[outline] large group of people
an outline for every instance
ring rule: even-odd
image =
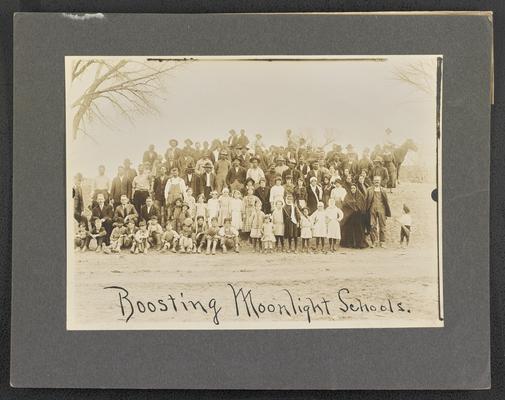
[[[98,166],[98,175],[92,179],[90,205],[85,207],[82,173],[76,174],[73,188],[74,214],[76,225],[74,244],[76,251],[118,252],[146,253],[150,251],[216,254],[217,250],[239,252],[245,245],[262,252],[335,252],[339,246],[352,248],[385,247],[387,218],[392,216],[388,195],[395,187],[397,179],[393,144],[378,145],[371,151],[367,147],[359,157],[350,143],[345,149],[335,143],[329,151],[311,145],[287,130],[285,146],[264,146],[262,135],[256,135],[252,143],[244,131],[230,130],[228,139],[201,143],[186,139],[182,148],[176,139],[170,140],[167,151],[159,153],[152,144],[144,153],[136,171],[128,158],[119,166],[115,177],[111,181],[103,165]],[[411,224],[409,207],[404,203],[400,219],[400,239],[403,246],[409,243]]]

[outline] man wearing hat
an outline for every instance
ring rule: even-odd
[[[245,185],[247,171],[240,165],[241,161],[239,157],[234,157],[232,161],[232,166],[228,172],[226,182],[231,191],[236,190],[242,191],[244,189]]]
[[[360,174],[363,170],[367,170],[367,175],[370,176],[372,172],[373,166],[373,164],[371,160],[369,155],[370,151],[367,147],[363,151],[361,159],[358,162],[358,171]]]
[[[208,201],[211,196],[210,193],[215,189],[216,176],[213,171],[213,167],[212,162],[208,159],[203,166],[204,171],[200,177],[200,181],[201,185],[200,192],[204,194],[206,201]]]
[[[153,165],[156,159],[157,160],[158,159],[158,155],[156,151],[155,150],[155,146],[152,144],[151,143],[148,147],[148,149],[144,152],[143,157],[143,163],[148,163],[151,165]]]
[[[370,214],[371,220],[371,230],[370,235],[373,248],[379,240],[381,247],[385,247],[386,222],[386,218],[391,216],[390,207],[385,189],[381,185],[381,176],[373,176],[373,185],[367,189],[366,202],[366,211]]]
[[[296,167],[296,169],[303,178],[305,179],[307,175],[310,170],[310,166],[308,164],[305,160],[305,156],[302,154],[300,154],[298,163]]]
[[[321,184],[323,179],[323,173],[320,169],[320,167],[319,160],[316,159],[311,162],[310,166],[310,170],[307,174],[306,177],[307,183],[307,187],[310,183],[310,179],[314,177],[316,178],[316,180],[317,184]],[[317,209],[317,204],[316,207]]]
[[[194,167],[195,162],[193,158],[193,157],[189,154],[193,152],[186,149],[179,158],[178,161],[178,167],[180,171],[185,172],[188,167],[188,166],[193,165]]]
[[[259,158],[257,156],[254,156],[250,158],[251,167],[247,170],[246,179],[251,179],[254,181],[255,187],[256,189],[259,185],[260,179],[265,178],[265,175],[263,171],[259,166],[259,162],[260,162]]]
[[[289,168],[286,164],[285,166],[285,158],[281,155],[280,155],[276,158],[275,163],[276,161],[275,174],[282,177],[283,173]]]
[[[201,184],[200,177],[196,174],[195,173],[195,169],[192,164],[188,165],[185,171],[183,178],[185,182],[186,186],[186,188],[191,188],[193,192],[193,195],[196,199],[201,192]]]
[[[258,148],[260,150],[264,150],[265,147],[262,140],[262,135],[258,133],[258,134],[255,135],[255,140],[253,146],[254,146],[255,154],[258,152]]]
[[[215,190],[220,194],[222,190],[227,184],[226,180],[229,172],[232,166],[230,161],[228,151],[225,149],[220,152],[218,160],[216,163],[215,168],[216,179],[215,180]]]
[[[284,184],[286,182],[286,178],[288,175],[292,177],[292,182],[295,183],[297,182],[301,175],[300,171],[296,168],[296,159],[292,158],[288,160],[288,169],[285,170],[282,175],[283,181]]]
[[[125,174],[125,175],[129,180],[131,183],[137,174],[136,170],[133,168],[131,168],[131,163],[130,159],[126,158],[123,163]]]
[[[244,129],[240,129],[240,134],[237,140],[238,144],[239,145],[243,148],[248,146],[249,145],[249,141],[248,137],[247,137]]]
[[[227,133],[229,133],[229,137],[227,141],[228,146],[233,149],[238,145],[238,136],[235,130],[233,129],[232,129]]]
[[[247,170],[250,166],[250,160],[251,156],[249,153],[249,147],[245,146],[239,146],[240,150],[238,154],[237,155],[239,159],[240,157],[241,162],[241,166]]]
[[[382,165],[383,159],[379,156],[377,156],[374,160],[374,165],[371,172],[370,176],[373,177],[379,176],[381,178],[380,183],[383,187],[386,187],[389,180],[389,174],[387,168],[386,168]]]
[[[191,157],[192,158],[194,157],[195,149],[191,146],[193,145],[193,141],[191,139],[187,138],[184,142],[185,146],[182,150],[183,154]]]
[[[181,155],[181,149],[178,148],[178,141],[175,139],[171,139],[169,142],[169,147],[165,153],[165,159],[168,160],[172,160],[176,163]],[[167,169],[171,169],[173,167],[167,165]]]

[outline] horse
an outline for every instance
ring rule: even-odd
[[[407,139],[404,143],[393,151],[395,163],[396,171],[396,180],[399,185],[400,182],[399,178],[400,174],[400,168],[409,150],[417,151],[417,147],[412,139]]]

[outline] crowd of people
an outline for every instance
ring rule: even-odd
[[[393,144],[378,145],[371,151],[367,147],[359,157],[350,143],[345,149],[335,143],[329,151],[311,145],[288,130],[286,134],[286,146],[264,146],[262,135],[256,135],[252,144],[244,131],[230,130],[228,139],[201,143],[186,139],[182,148],[174,138],[165,153],[158,153],[152,144],[144,153],[136,171],[128,158],[118,167],[117,174],[111,181],[103,165],[98,166],[98,175],[92,179],[89,206],[85,207],[82,173],[76,174],[72,190],[76,227],[74,243],[76,251],[118,252],[146,253],[150,251],[216,254],[216,250],[237,252],[246,245],[259,252],[336,252],[339,246],[352,248],[385,247],[387,218],[392,217],[388,194],[396,187],[397,177]],[[411,230],[410,208],[404,204],[399,218],[401,246],[408,246]]]

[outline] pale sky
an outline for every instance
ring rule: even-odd
[[[352,143],[358,151],[384,141],[386,128],[391,128],[393,140],[398,144],[411,137],[419,147],[418,153],[409,153],[408,162],[435,166],[436,132],[436,111],[435,92],[428,94],[395,78],[395,69],[422,62],[426,66],[434,86],[436,81],[436,56],[385,56],[387,61],[261,61],[199,60],[188,63],[170,72],[164,79],[165,90],[156,101],[159,114],[132,115],[133,123],[129,122],[107,103],[101,104],[101,109],[110,121],[110,127],[96,120],[88,125],[87,132],[95,141],[82,135],[74,142],[71,132],[67,133],[69,156],[69,173],[81,172],[86,176],[95,176],[98,164],[104,164],[110,177],[116,175],[117,167],[127,157],[136,165],[140,162],[144,150],[152,143],[158,151],[165,153],[170,138],[178,139],[181,147],[185,138],[200,141],[227,138],[229,129],[245,129],[251,141],[256,133],[262,133],[264,144],[285,144],[285,131],[290,128],[295,134],[302,133],[311,134],[316,143],[322,143],[326,131],[334,132],[342,146]],[[68,104],[81,95],[89,82],[84,78],[68,84]]]

